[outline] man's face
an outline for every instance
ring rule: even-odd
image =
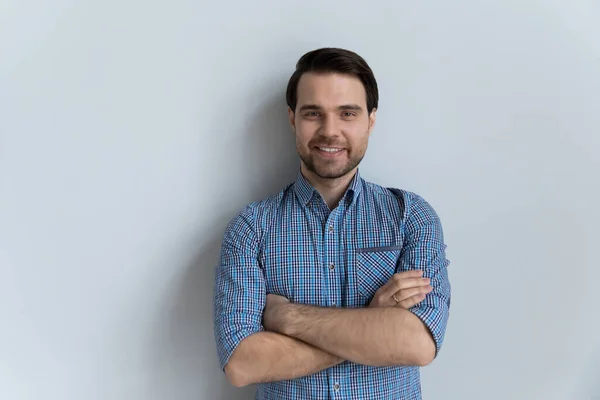
[[[375,122],[375,110],[369,115],[367,109],[365,88],[359,79],[351,75],[332,73],[304,73],[298,83],[296,111],[288,109],[290,121],[295,131],[297,150],[306,169],[322,179],[336,179],[354,171],[366,153],[368,139]]]

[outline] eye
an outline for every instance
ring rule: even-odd
[[[306,113],[305,112],[305,117],[311,118],[318,117],[319,113],[316,111],[310,111]]]
[[[342,116],[346,118],[351,118],[357,115],[353,112],[349,111],[346,111],[342,113]]]

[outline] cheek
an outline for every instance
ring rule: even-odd
[[[296,123],[296,131],[295,133],[296,137],[296,141],[300,143],[307,144],[313,138],[314,134],[317,129],[312,124],[308,123]]]
[[[355,124],[357,125],[348,126],[346,131],[348,139],[352,146],[356,148],[361,148],[367,145],[369,135],[368,134],[368,127],[366,127],[361,124]]]

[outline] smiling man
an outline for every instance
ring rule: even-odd
[[[232,385],[239,386],[257,384],[257,399],[422,399],[419,368],[432,362],[439,352],[444,338],[450,306],[450,285],[447,272],[448,263],[440,220],[431,205],[416,193],[394,188],[386,188],[364,180],[359,174],[358,167],[366,152],[369,137],[375,125],[378,102],[377,82],[365,59],[345,49],[325,48],[306,53],[298,62],[287,88],[288,113],[301,161],[297,179],[276,195],[248,205],[229,223],[224,236],[214,290],[214,327],[220,364]]]

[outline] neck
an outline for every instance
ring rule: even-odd
[[[350,183],[356,174],[357,168],[352,170],[342,177],[331,179],[322,178],[307,169],[303,163],[301,166],[301,171],[304,177],[321,195],[330,209],[334,209],[335,208],[346,191]]]

